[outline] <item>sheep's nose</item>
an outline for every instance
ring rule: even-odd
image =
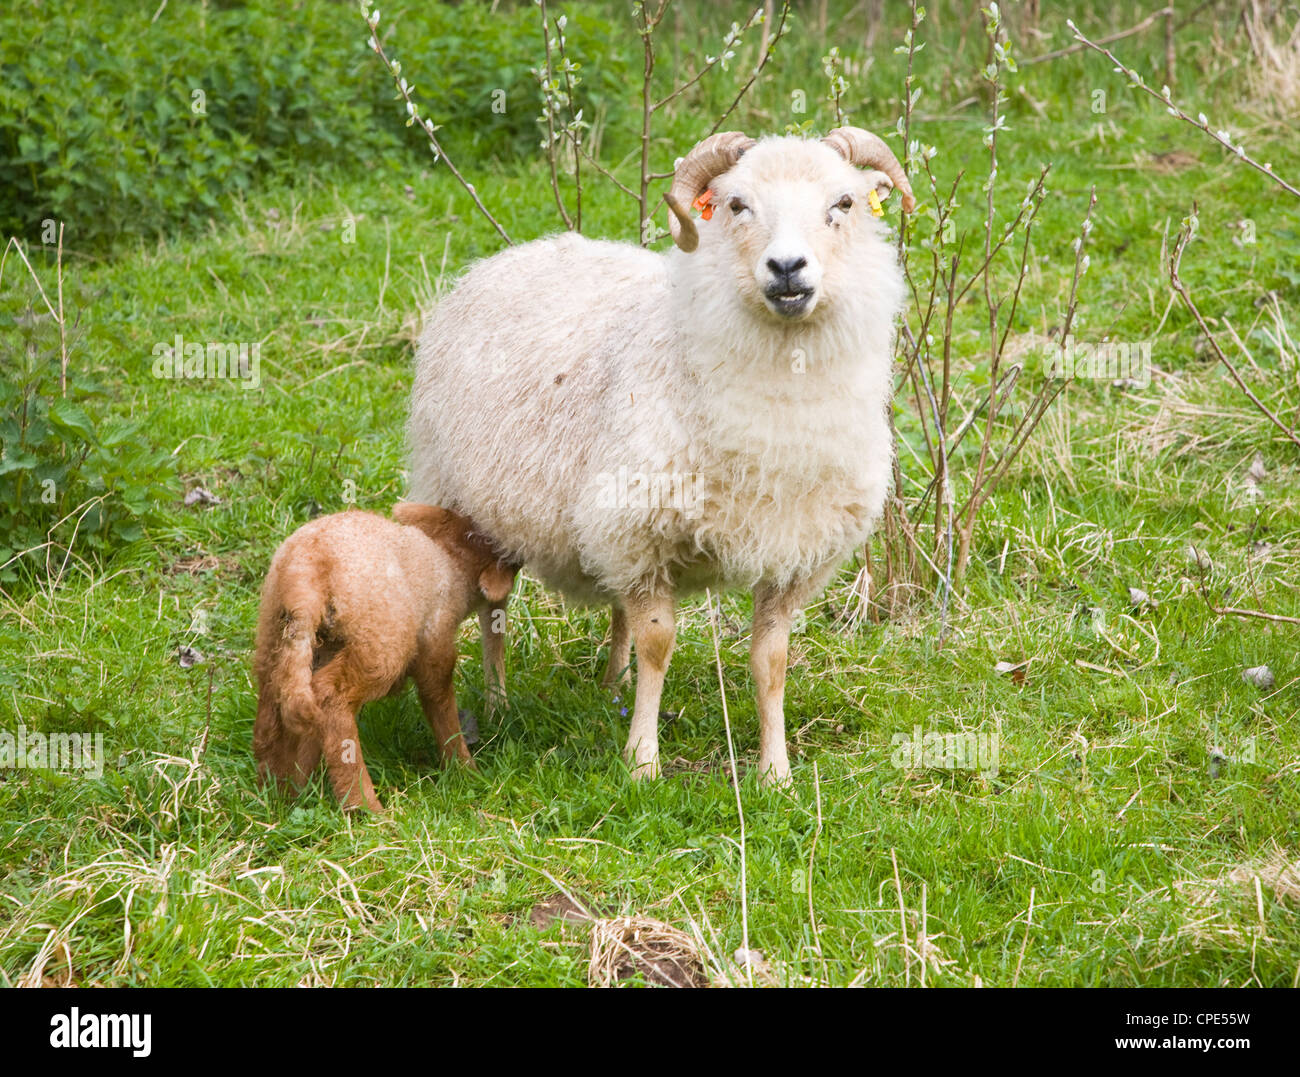
[[[774,275],[784,278],[789,278],[807,266],[807,259],[803,256],[782,260],[774,258],[769,258],[766,263],[767,267]]]

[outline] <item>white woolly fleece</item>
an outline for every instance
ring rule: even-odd
[[[434,310],[420,339],[409,429],[412,499],[464,512],[510,556],[574,600],[607,601],[620,594],[793,583],[822,576],[867,539],[888,494],[892,453],[888,422],[894,324],[904,298],[903,279],[885,228],[868,215],[866,176],[821,143],[794,138],[763,139],[714,184],[716,212],[700,225],[697,251],[663,253],[566,234],[516,246],[475,265]],[[763,306],[759,269],[772,244],[791,238],[804,244],[821,268],[816,306],[803,321],[786,322]],[[622,473],[683,478],[686,498],[610,497],[611,477]],[[828,211],[847,192],[857,200],[847,214]],[[734,198],[744,198],[745,212],[728,210]]]

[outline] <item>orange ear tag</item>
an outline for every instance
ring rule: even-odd
[[[710,220],[713,214],[714,208],[710,201],[713,197],[713,193],[711,189],[706,189],[692,203],[693,208],[699,210],[702,220]]]
[[[883,217],[884,211],[880,198],[876,190],[873,188],[868,191],[868,200],[871,210],[873,216],[877,218]]]

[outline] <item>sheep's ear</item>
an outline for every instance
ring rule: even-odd
[[[878,197],[883,201],[887,199],[894,186],[893,182],[885,172],[877,170],[871,170],[863,173],[867,183],[874,188]]]
[[[499,603],[505,600],[509,594],[513,584],[515,574],[515,570],[498,559],[479,574],[479,588],[484,597],[490,602]]]

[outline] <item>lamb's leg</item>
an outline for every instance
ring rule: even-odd
[[[627,615],[620,604],[614,603],[611,607],[610,648],[608,661],[600,685],[605,688],[614,688],[630,680],[631,640]]]
[[[419,697],[427,721],[437,741],[444,763],[456,760],[474,769],[474,764],[462,735],[453,683],[455,656],[454,648],[449,655],[430,649],[422,651],[417,661],[415,677]]]
[[[488,714],[496,714],[509,708],[505,684],[504,653],[506,618],[506,603],[502,602],[483,609],[478,616],[481,636],[485,691]]]
[[[259,691],[259,702],[253,742],[259,781],[264,784],[273,780],[281,792],[292,797],[303,787],[318,765],[321,755],[320,732],[314,726],[303,728],[285,721],[277,696],[277,685],[265,681]]]
[[[659,775],[658,729],[659,707],[665,675],[675,643],[674,601],[671,595],[624,596],[622,603],[636,647],[635,705],[624,755],[636,778],[655,777]]]
[[[320,703],[325,725],[322,731],[322,747],[334,793],[346,810],[353,810],[364,807],[377,813],[383,810],[362,755],[356,719],[358,703],[333,694]]]
[[[816,578],[779,589],[762,583],[754,590],[754,610],[751,640],[751,670],[757,687],[757,706],[760,723],[760,747],[759,770],[761,784],[787,784],[790,780],[790,768],[785,737],[784,710],[783,706],[790,630],[795,615],[825,582],[829,570]]]
[[[315,771],[320,762],[322,754],[322,744],[320,734],[313,730],[299,735],[290,734],[286,742],[291,755],[289,770],[290,780],[294,789],[301,789]]]
[[[271,781],[281,785],[288,783],[294,753],[288,741],[288,734],[281,721],[274,686],[264,682],[259,688],[258,706],[253,735],[253,746],[259,784],[264,785]]]

